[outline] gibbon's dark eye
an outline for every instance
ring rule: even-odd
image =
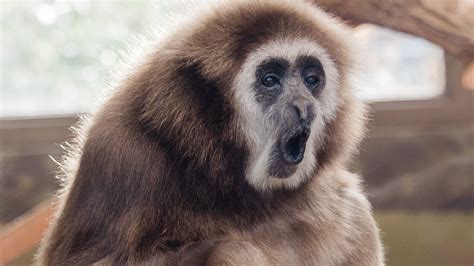
[[[271,74],[266,74],[263,78],[261,82],[262,82],[262,86],[263,85],[266,87],[273,87],[277,85],[280,85],[280,80],[278,76],[276,74],[270,73]]]
[[[308,76],[304,78],[306,83],[310,85],[315,85],[319,84],[320,80],[318,77],[313,75],[314,76]]]
[[[302,79],[303,77],[305,83],[308,88],[309,89],[314,92],[318,92],[321,86],[322,80],[322,74],[320,70],[316,67],[314,66],[310,66],[305,68],[302,72]]]

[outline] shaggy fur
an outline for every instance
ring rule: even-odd
[[[347,161],[359,142],[364,128],[364,107],[353,96],[349,79],[353,61],[346,31],[340,22],[311,5],[294,1],[250,1],[220,4],[201,12],[187,22],[182,23],[150,52],[142,63],[118,85],[113,95],[79,132],[78,141],[67,158],[65,187],[59,199],[58,212],[42,244],[38,258],[39,263],[45,265],[103,264],[108,265],[178,265],[219,265],[223,263],[244,265],[383,265],[383,255],[377,227],[372,217],[370,205],[359,186],[359,177],[344,170]],[[334,82],[325,89],[337,90],[337,103],[326,103],[327,116],[321,125],[321,136],[314,140],[312,149],[313,163],[307,166],[308,177],[291,185],[255,185],[247,175],[254,153],[250,135],[245,130],[246,103],[238,95],[242,81],[235,79],[246,70],[248,60],[276,41],[291,45],[311,43],[333,66]]]

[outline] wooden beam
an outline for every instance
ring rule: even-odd
[[[463,74],[462,81],[463,88],[467,90],[474,91],[474,62],[469,64],[468,64]]]
[[[474,1],[463,0],[361,0],[311,0],[321,7],[343,18],[344,20],[351,21],[357,24],[364,23],[369,23],[378,25],[422,37],[442,47],[446,52],[455,56],[464,61],[474,61],[474,15]]]
[[[0,232],[0,265],[5,265],[13,260],[17,257],[31,250],[39,244],[49,223],[49,219],[53,213],[53,206],[51,201],[45,201],[27,213],[21,216],[3,227]]]

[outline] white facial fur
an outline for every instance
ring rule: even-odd
[[[326,124],[333,119],[339,104],[338,89],[339,74],[327,51],[315,42],[305,39],[295,39],[289,40],[281,39],[264,44],[255,51],[249,54],[236,77],[234,85],[236,100],[239,112],[241,130],[245,135],[251,151],[246,171],[246,178],[247,182],[262,192],[280,188],[292,189],[298,187],[313,171],[316,166],[316,153],[322,140]],[[262,62],[271,58],[282,58],[293,64],[299,56],[312,56],[320,60],[325,72],[326,78],[325,88],[318,97],[313,98],[316,110],[316,117],[311,127],[311,134],[306,145],[306,150],[303,161],[297,165],[297,169],[293,175],[283,179],[270,176],[268,170],[272,148],[277,139],[276,130],[266,118],[262,107],[256,100],[254,89],[256,68]]]

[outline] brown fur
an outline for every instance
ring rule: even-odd
[[[317,9],[301,3],[258,1],[222,5],[205,12],[180,28],[159,45],[133,73],[119,85],[114,94],[92,119],[79,138],[85,138],[73,149],[77,155],[70,156],[65,188],[60,199],[59,210],[50,230],[42,245],[38,259],[44,265],[97,264],[170,264],[201,264],[218,265],[222,263],[241,265],[263,264],[378,265],[383,263],[382,249],[369,204],[358,186],[358,177],[343,170],[345,163],[359,141],[363,128],[363,108],[352,95],[347,77],[352,63],[347,42],[323,24],[318,24],[312,13]],[[341,74],[340,84],[342,103],[335,119],[329,123],[324,143],[317,154],[318,164],[312,178],[296,190],[281,190],[260,194],[245,181],[244,174],[248,151],[243,134],[239,129],[231,88],[232,79],[248,53],[267,41],[278,37],[293,38],[312,38],[328,51]],[[334,18],[331,22],[342,28]]]

